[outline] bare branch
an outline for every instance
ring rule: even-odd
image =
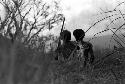
[[[108,16],[96,22],[90,27],[87,29],[85,33],[87,32],[94,26],[102,21],[103,21],[111,17],[115,17],[114,16],[119,14],[114,14],[109,16]]]
[[[110,30],[111,29],[106,29],[104,30],[103,30],[93,35],[93,36],[89,41],[97,37],[95,37],[95,36],[102,33]]]
[[[120,31],[122,30],[119,30],[123,37],[125,38],[125,35]]]
[[[103,13],[99,13],[101,14],[108,13],[112,13],[117,11],[117,8],[123,4],[125,4],[125,2],[122,2],[118,4],[113,10],[107,11],[105,12],[104,10]],[[102,10],[101,7],[100,9]]]
[[[115,42],[118,42],[116,43],[122,47],[124,46],[118,41],[114,38],[113,38]]]
[[[115,30],[112,36],[119,30],[125,25],[125,23],[123,23],[120,27]]]
[[[113,33],[114,35],[118,37],[120,41],[122,41],[125,45],[125,43],[115,32],[110,29]]]
[[[38,30],[35,34],[31,36],[27,42],[28,44],[34,36],[38,34],[40,33],[38,32],[42,32],[41,31],[44,27],[44,26]]]
[[[118,7],[125,3],[125,2],[122,2],[118,4],[114,9],[115,11],[117,8]]]
[[[121,11],[119,9],[120,14],[124,20],[125,21],[124,15],[123,15]]]
[[[31,32],[34,28],[34,26],[36,23],[36,18],[34,22],[32,25],[32,27],[31,27],[26,40],[27,41],[30,36]]]

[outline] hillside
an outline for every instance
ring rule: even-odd
[[[93,44],[93,45],[97,47],[97,46],[101,48],[110,48],[114,46],[115,45],[117,45],[115,41],[114,40],[110,41],[111,37],[111,35],[106,35],[108,36],[100,36],[95,38],[89,41]],[[90,38],[89,37],[89,39],[90,39]]]
[[[98,36],[98,37],[96,37],[90,41],[95,46],[97,47],[97,46],[101,48],[112,48],[115,45],[115,46],[118,46],[117,42],[115,41],[113,39],[111,40],[112,35]],[[121,37],[120,33],[118,36],[123,39],[122,40],[124,40],[124,38],[123,37]],[[90,40],[91,38],[87,38],[85,39],[87,41]],[[120,41],[117,37],[116,39],[118,39],[118,41]],[[122,43],[122,42],[119,42]],[[110,40],[111,40],[111,41]]]

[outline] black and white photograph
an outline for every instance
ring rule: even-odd
[[[125,0],[0,0],[0,84],[125,84]]]

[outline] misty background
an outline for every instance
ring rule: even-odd
[[[104,18],[109,15],[116,14],[114,13],[102,14],[106,11],[109,11],[115,9],[116,6],[120,3],[124,1],[125,0],[72,0],[60,0],[60,4],[62,9],[62,13],[64,14],[66,18],[65,25],[65,29],[70,30],[72,33],[75,29],[79,28],[84,30],[85,31],[95,23],[100,20]],[[90,41],[94,44],[93,45],[103,48],[109,48],[115,46],[113,45],[117,46],[117,43],[113,40],[111,41],[112,34],[114,34],[110,31],[106,31],[106,32],[101,33],[95,36],[96,38]],[[96,25],[91,28],[86,34],[85,38],[91,39],[89,38],[91,38],[97,33],[106,29],[106,25],[109,25],[110,21],[111,23],[111,18],[112,20],[116,17],[117,19],[117,16],[115,16],[108,19],[104,20],[100,22]],[[60,32],[60,28],[62,27],[58,27],[51,30],[52,31],[46,30],[45,30],[43,34],[46,35],[49,33],[51,33],[58,36]],[[119,20],[114,22],[115,24],[116,25],[112,24],[108,27],[113,28],[117,28],[124,23],[124,20],[122,19]],[[124,14],[124,5],[120,6],[117,9],[122,11]],[[117,34],[122,33],[124,33],[124,30],[119,31],[121,32],[117,31]],[[72,40],[74,40],[73,34],[72,36]],[[114,29],[113,31],[115,31]]]

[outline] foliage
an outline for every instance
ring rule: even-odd
[[[1,44],[0,51],[0,56],[2,59],[1,69],[0,74],[1,76],[0,83],[3,79],[4,81],[5,82],[1,84],[16,84],[20,82],[21,83],[31,83],[31,82],[35,84],[40,82],[41,83],[43,84],[44,80],[44,78],[48,72],[48,69],[51,63],[52,58],[54,57],[52,52],[45,54],[44,49],[45,51],[45,45],[46,41],[51,40],[55,40],[51,38],[53,35],[49,37],[45,37],[46,38],[44,41],[44,37],[40,35],[40,34],[43,30],[48,29],[50,30],[56,26],[58,26],[61,24],[63,16],[64,15],[60,13],[60,7],[58,6],[58,2],[54,1],[53,0],[52,4],[48,4],[41,0],[2,0],[0,3],[5,7],[6,11],[6,17],[4,21],[2,19],[0,22],[0,35],[1,33],[0,40],[0,46]],[[11,41],[14,40],[14,42]]]
[[[25,44],[31,44],[29,45],[35,44],[36,46],[37,42],[37,38],[38,40],[40,37],[41,32],[46,29],[48,29],[50,30],[56,26],[60,25],[62,21],[63,15],[62,13],[61,15],[61,10],[59,6],[58,7],[58,2],[54,1],[53,0],[52,4],[48,4],[41,0],[16,0],[18,1],[12,0],[4,0],[0,3],[2,3],[6,10],[6,17],[4,21],[1,20],[1,25],[0,29],[2,34],[7,37],[11,34],[12,34],[11,37],[13,37],[14,40],[17,40],[23,42]]]

